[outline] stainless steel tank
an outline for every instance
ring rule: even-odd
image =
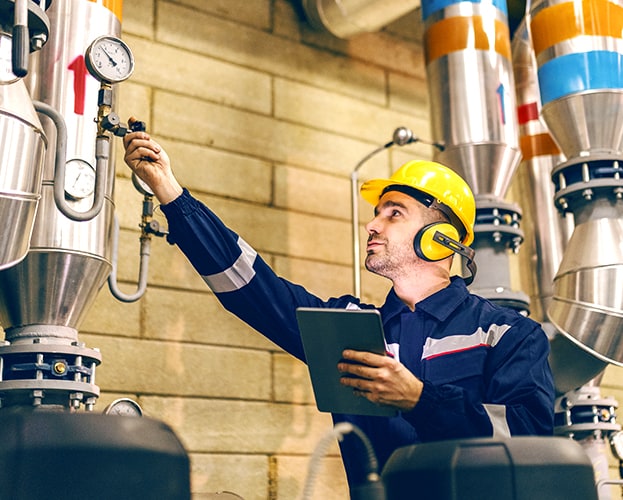
[[[109,242],[113,225],[114,206],[113,202],[114,168],[108,168],[105,200],[101,212],[91,220],[83,222],[70,220],[56,208],[53,193],[54,165],[54,148],[49,148],[43,175],[40,206],[35,222],[28,254],[20,264],[0,273],[0,321],[10,340],[20,336],[26,325],[56,325],[67,328],[58,330],[60,336],[75,340],[75,332],[111,271]],[[107,34],[118,36],[121,30],[120,18],[113,11],[100,4],[84,0],[54,0],[48,11],[51,35],[28,79],[32,99],[48,104],[60,112],[67,125],[67,145],[66,182],[67,202],[77,211],[86,211],[91,205],[93,195],[86,186],[82,192],[72,192],[70,183],[75,181],[74,172],[91,172],[95,167],[95,143],[96,139],[99,83],[86,70],[84,60],[85,50],[96,37]],[[51,120],[42,117],[45,134],[53,141],[57,132]]]
[[[11,67],[12,39],[11,33],[0,27],[0,220],[3,221],[0,231],[0,270],[10,268],[25,258],[28,251],[38,205],[41,195],[41,183],[43,174],[44,158],[47,142],[42,126],[24,82],[13,74]]]

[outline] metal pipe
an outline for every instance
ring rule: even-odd
[[[53,190],[55,203],[59,211],[69,219],[80,222],[91,220],[100,213],[105,199],[106,177],[105,173],[109,158],[109,138],[105,136],[98,136],[96,140],[96,161],[94,198],[92,206],[87,212],[79,212],[71,208],[65,198],[65,173],[67,138],[67,128],[62,114],[49,104],[39,101],[33,101],[36,111],[49,117],[53,122],[57,131],[56,138],[54,180],[54,186]]]
[[[376,31],[414,10],[420,6],[420,0],[303,0],[303,8],[312,27],[325,29],[338,38],[349,38],[358,34]]]
[[[139,277],[136,292],[131,295],[127,295],[120,290],[117,283],[118,242],[119,238],[119,226],[118,219],[115,215],[112,239],[112,269],[108,279],[109,288],[113,296],[118,300],[122,302],[129,303],[139,300],[144,294],[147,288],[148,268],[149,261],[151,240],[149,234],[142,234],[140,240],[140,254]]]

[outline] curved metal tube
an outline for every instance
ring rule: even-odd
[[[109,137],[99,135],[96,140],[96,161],[94,198],[92,206],[87,212],[80,212],[71,208],[65,199],[65,193],[64,189],[65,181],[66,150],[67,144],[67,128],[63,116],[54,108],[46,103],[34,100],[33,104],[37,112],[44,114],[52,120],[57,130],[56,139],[54,179],[54,186],[53,190],[55,203],[59,211],[69,219],[81,222],[91,220],[100,213],[105,199],[106,177],[105,172],[109,158],[110,144]]]
[[[351,173],[351,199],[352,221],[353,255],[353,279],[354,295],[359,298],[361,291],[361,274],[359,258],[360,251],[359,236],[359,207],[358,198],[359,194],[358,183],[358,172],[365,162],[378,153],[392,146],[395,142],[391,141],[377,148],[363,158],[356,166]]]
[[[131,295],[124,294],[118,287],[117,282],[118,241],[119,239],[119,223],[115,214],[112,241],[112,270],[108,278],[108,282],[111,293],[118,301],[129,303],[134,302],[140,299],[144,294],[147,288],[148,268],[149,261],[151,240],[149,235],[141,235],[140,254],[139,278],[136,292]]]

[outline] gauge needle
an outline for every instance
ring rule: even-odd
[[[102,46],[102,50],[108,58],[110,62],[111,62],[114,67],[115,65],[116,67],[117,63],[113,58],[107,51],[104,46],[103,48]]]

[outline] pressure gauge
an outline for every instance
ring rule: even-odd
[[[613,455],[621,461],[623,461],[623,431],[616,431],[610,438],[610,442],[611,448]]]
[[[132,181],[134,186],[136,190],[140,192],[141,194],[149,196],[153,196],[154,194],[150,187],[141,179],[134,173],[132,173]]]
[[[66,195],[72,199],[77,200],[83,199],[93,194],[95,187],[95,170],[93,166],[84,160],[78,159],[73,159],[66,162],[65,173],[65,182],[64,187]]]
[[[137,417],[141,417],[143,414],[141,407],[136,402],[131,399],[127,398],[120,398],[110,403],[104,410],[104,414],[111,415],[124,416]]]
[[[113,84],[126,80],[132,74],[134,67],[134,61],[132,53],[130,49],[121,39],[111,36],[102,36],[95,39],[87,49],[85,55],[85,60],[86,66],[90,74],[100,81]]]

